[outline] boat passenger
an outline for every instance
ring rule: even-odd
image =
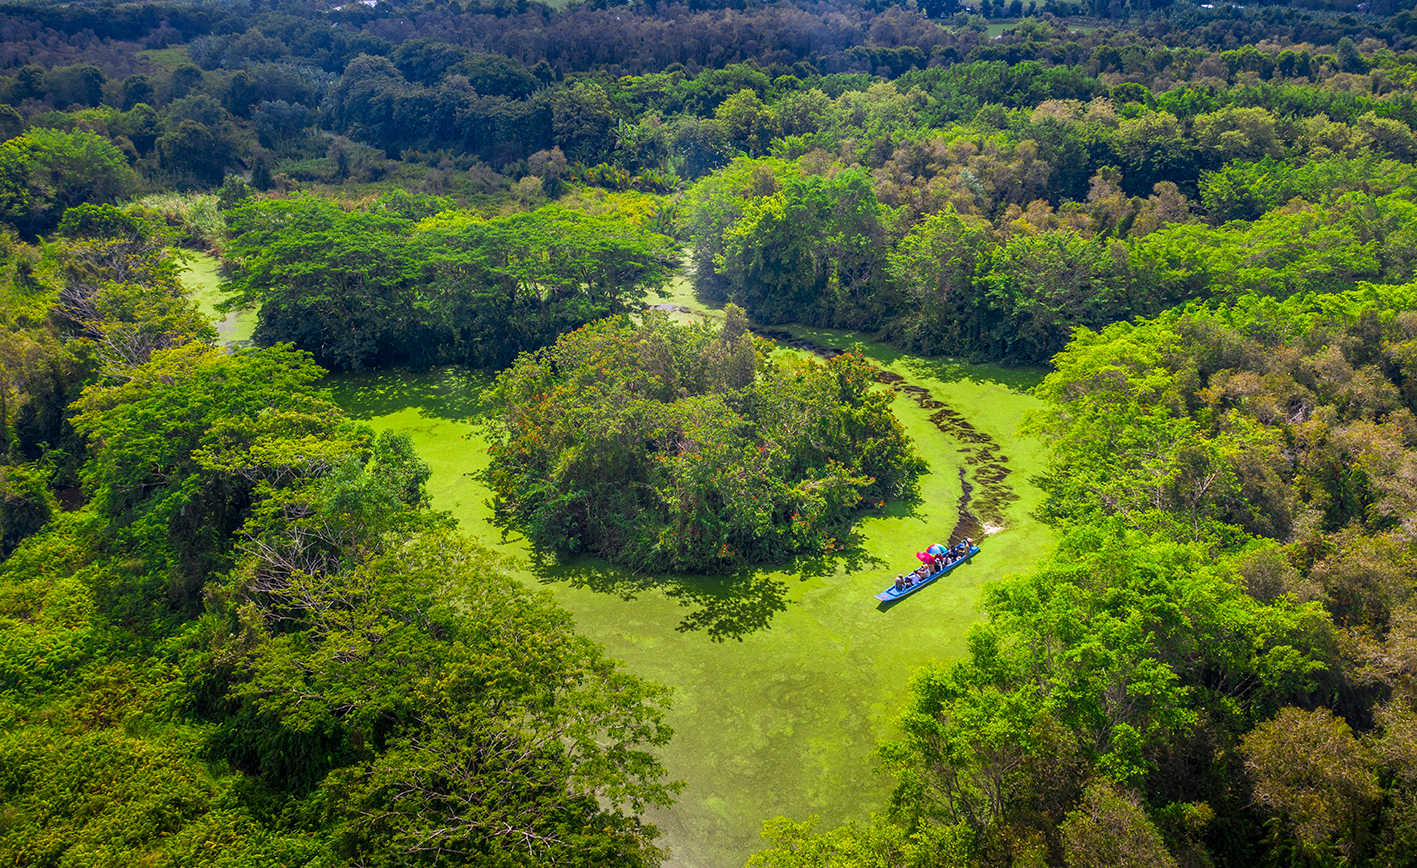
[[[903,575],[897,575],[894,585],[896,591],[900,591],[904,589],[905,585],[905,580]]]

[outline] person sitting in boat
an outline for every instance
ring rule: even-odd
[[[922,565],[915,573],[917,580],[922,580],[928,577],[931,573],[930,568],[926,566]]]
[[[898,575],[895,581],[894,586],[896,591],[902,591],[905,587],[905,577],[902,575]]]

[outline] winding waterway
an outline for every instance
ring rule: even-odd
[[[959,659],[985,582],[1032,567],[1053,542],[1048,530],[1028,516],[1040,497],[1028,480],[1039,468],[1036,443],[1017,437],[1018,423],[1037,403],[1027,392],[1042,373],[914,357],[843,332],[788,327],[771,334],[786,351],[820,355],[859,349],[879,367],[878,382],[898,395],[891,405],[929,465],[917,499],[865,517],[840,555],[731,577],[632,575],[590,558],[560,565],[535,557],[523,538],[492,526],[488,492],[475,478],[487,461],[480,419],[488,376],[456,369],[332,376],[328,385],[346,411],[376,428],[408,432],[434,473],[428,487],[435,507],[453,512],[465,531],[505,558],[509,572],[530,586],[544,589],[573,614],[579,630],[602,644],[630,670],[674,688],[673,741],[660,753],[672,776],[687,783],[675,807],[652,815],[672,853],[668,865],[684,868],[733,868],[760,846],[763,819],[819,815],[823,827],[864,819],[883,806],[892,782],[876,770],[871,756],[878,741],[891,736],[913,672],[922,665]],[[981,554],[925,590],[887,609],[872,598],[929,543],[966,535],[983,538]],[[678,320],[714,317],[681,285],[673,298]]]

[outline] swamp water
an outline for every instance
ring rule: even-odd
[[[1018,423],[1038,403],[1026,393],[1041,373],[918,358],[840,332],[791,328],[775,333],[785,351],[821,354],[836,349],[860,349],[881,368],[881,386],[897,392],[892,406],[930,466],[916,503],[895,505],[861,520],[844,554],[731,577],[635,576],[589,557],[565,565],[538,560],[521,537],[492,526],[488,491],[476,478],[486,464],[485,439],[477,423],[490,376],[451,368],[419,373],[392,371],[330,377],[327,384],[344,410],[380,430],[407,432],[434,472],[428,486],[434,507],[452,512],[464,530],[507,559],[506,570],[528,585],[544,589],[573,614],[579,631],[602,644],[631,671],[674,688],[671,743],[659,752],[672,778],[687,784],[673,808],[652,814],[675,868],[735,868],[762,845],[762,821],[777,815],[821,818],[821,828],[868,819],[870,810],[882,807],[893,782],[875,769],[872,754],[879,739],[891,737],[912,673],[923,664],[959,659],[983,583],[1031,568],[1052,544],[1051,532],[1027,516],[1041,497],[1027,480],[1040,469],[1036,443],[1017,437]],[[931,542],[945,542],[955,528],[988,526],[980,554],[922,591],[886,609],[873,598]],[[709,315],[681,285],[672,299],[681,322]],[[960,515],[964,486],[969,486],[969,515]]]

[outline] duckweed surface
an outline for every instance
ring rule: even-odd
[[[229,345],[244,345],[249,343],[257,323],[257,310],[246,309],[224,314],[216,313],[215,305],[225,298],[220,289],[225,280],[222,267],[218,260],[208,253],[188,251],[184,254],[186,258],[186,269],[181,276],[181,280],[206,315],[211,317],[217,329],[220,341]]]
[[[762,820],[781,814],[801,819],[816,813],[826,825],[861,819],[882,804],[892,782],[876,770],[871,756],[878,739],[890,736],[912,672],[922,664],[962,657],[967,627],[980,617],[975,605],[984,582],[1032,567],[1052,543],[1049,531],[1027,516],[1041,497],[1027,480],[1039,470],[1037,444],[1017,437],[1018,423],[1037,402],[1026,393],[1042,373],[913,357],[841,332],[789,328],[776,335],[785,351],[812,353],[858,349],[880,365],[882,387],[897,391],[893,407],[929,464],[916,503],[896,503],[861,520],[844,552],[729,577],[632,575],[590,558],[562,564],[538,557],[521,538],[492,526],[488,490],[477,480],[487,461],[480,419],[490,376],[450,368],[421,373],[394,371],[330,377],[334,397],[347,411],[378,428],[408,432],[434,471],[429,486],[435,507],[452,511],[464,529],[507,558],[508,569],[528,585],[545,588],[574,615],[579,628],[637,673],[675,687],[674,739],[662,754],[672,776],[688,783],[674,809],[654,815],[672,852],[670,866],[737,867],[759,846]],[[919,593],[888,608],[872,599],[931,542],[949,542],[952,533],[987,530],[979,556]],[[676,286],[676,320],[714,316]]]

